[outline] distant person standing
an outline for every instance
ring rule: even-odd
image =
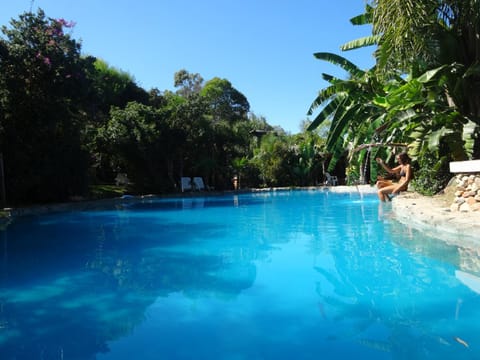
[[[411,166],[411,160],[409,156],[405,152],[398,155],[397,158],[399,165],[393,168],[388,167],[385,163],[382,158],[376,158],[376,162],[382,166],[389,174],[397,174],[400,178],[398,182],[394,182],[390,180],[378,180],[376,184],[377,188],[379,189],[377,193],[380,200],[384,202],[387,200],[390,201],[390,194],[395,195],[402,191],[406,191],[409,183],[413,177],[413,170]]]

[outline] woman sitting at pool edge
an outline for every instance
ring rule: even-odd
[[[377,163],[381,165],[389,174],[398,174],[400,177],[399,181],[395,183],[389,180],[380,180],[376,183],[378,190],[378,196],[381,201],[391,200],[389,194],[395,195],[402,191],[406,191],[409,183],[413,177],[413,171],[410,162],[412,161],[406,153],[402,153],[397,156],[397,160],[399,163],[399,165],[393,168],[388,167],[382,159],[376,158]]]

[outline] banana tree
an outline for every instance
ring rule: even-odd
[[[335,166],[346,150],[351,150],[360,144],[378,141],[375,130],[384,124],[387,110],[373,101],[378,97],[386,95],[384,87],[376,75],[374,68],[367,71],[360,70],[357,66],[341,56],[330,53],[317,53],[313,55],[318,59],[338,65],[348,73],[349,77],[346,81],[327,74],[322,75],[323,79],[328,82],[329,86],[321,90],[309,109],[308,114],[312,115],[315,110],[321,109],[307,130],[313,130],[328,120],[332,123],[327,137],[326,148],[333,155],[328,166],[328,171],[332,171]],[[361,156],[366,155],[362,152]]]
[[[477,127],[476,123],[464,116],[454,107],[452,107],[448,97],[445,96],[445,87],[443,86],[452,72],[452,66],[442,66],[428,71],[416,78],[409,79],[395,88],[389,89],[384,97],[378,97],[373,101],[379,106],[384,107],[387,112],[389,121],[383,130],[396,140],[403,140],[411,143],[411,154],[414,158],[424,150],[433,151],[440,148],[440,143],[444,142],[453,160],[464,160],[472,156]]]
[[[368,145],[350,160],[359,167],[365,169],[365,162],[372,159],[372,148],[387,156],[393,152],[387,146],[384,150],[368,144],[409,143],[409,153],[422,162],[426,158],[431,165],[431,159],[437,159],[432,168],[444,167],[450,161],[480,157],[480,39],[480,1],[476,0],[433,0],[417,1],[375,0],[367,4],[365,13],[351,19],[353,25],[373,24],[372,35],[346,43],[340,48],[345,51],[376,44],[375,56],[377,60],[376,67],[364,72],[343,58],[332,54],[324,53],[314,54],[317,58],[339,65],[349,73],[349,80],[340,80],[330,75],[322,74],[329,86],[321,90],[309,110],[309,114],[320,107],[320,112],[312,123],[309,129],[315,128],[326,120],[332,121],[327,141],[327,150],[334,153],[328,169],[332,169],[344,150]],[[357,174],[363,172],[358,168]]]
[[[376,0],[371,2],[373,8],[365,12],[371,16],[365,16],[366,22],[370,21],[373,26],[373,35],[378,37],[377,66],[383,70],[395,69],[410,73],[415,77],[428,70],[436,72],[440,69],[441,81],[437,81],[431,88],[436,87],[435,92],[442,103],[447,103],[450,109],[445,112],[451,115],[443,116],[446,127],[450,127],[453,112],[458,112],[457,117],[462,124],[462,132],[468,132],[464,141],[472,138],[468,133],[475,132],[480,123],[480,0],[427,0],[423,1],[407,0],[401,2],[394,0]],[[480,137],[476,136],[476,141],[468,156],[478,158],[480,154]],[[471,146],[467,141],[467,147]]]

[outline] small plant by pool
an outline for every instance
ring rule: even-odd
[[[342,359],[346,358],[375,359],[415,358],[448,359],[474,358],[480,348],[480,277],[480,259],[477,251],[451,245],[409,229],[392,219],[388,206],[380,205],[375,195],[337,194],[326,191],[282,191],[240,195],[147,200],[120,204],[112,208],[16,218],[1,234],[0,305],[0,359]]]

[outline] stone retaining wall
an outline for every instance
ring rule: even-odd
[[[480,174],[478,173],[476,174],[459,174],[454,177],[452,185],[455,185],[455,197],[450,207],[451,211],[459,211],[463,212],[474,211],[480,211]]]

